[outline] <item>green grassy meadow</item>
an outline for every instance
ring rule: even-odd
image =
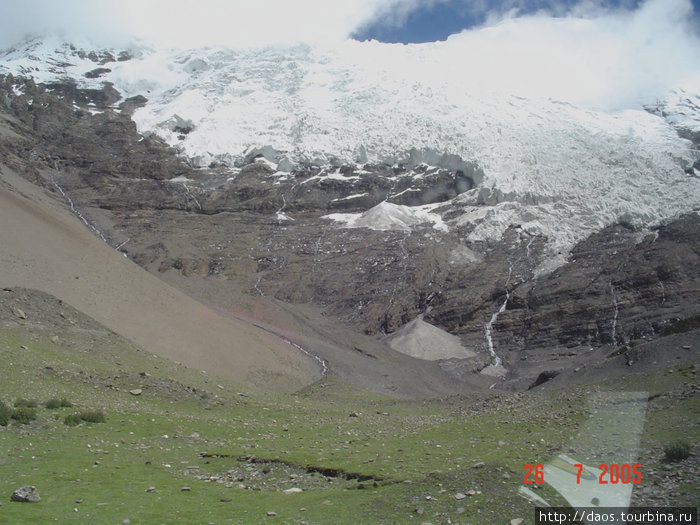
[[[564,449],[587,417],[586,393],[602,386],[563,392],[492,393],[435,400],[398,400],[363,391],[329,376],[293,395],[251,390],[151,355],[101,327],[85,323],[45,324],[15,323],[0,324],[0,400],[12,407],[17,399],[37,400],[36,421],[0,426],[0,523],[19,524],[68,523],[339,524],[420,523],[507,524],[518,518],[532,524],[534,505],[518,495],[526,464],[544,463]],[[682,429],[690,419],[697,430],[697,397],[675,402],[672,412],[648,414],[642,447],[654,456],[670,438],[688,436]],[[106,422],[65,425],[64,417],[87,410],[103,410]],[[36,485],[42,500],[36,503],[10,502],[11,491],[23,485]],[[559,495],[546,484],[536,492],[552,504],[565,504]],[[44,403],[52,398],[69,400],[72,406],[46,409]],[[690,486],[679,496],[697,505],[697,487]],[[651,386],[657,391],[673,388],[662,377]]]

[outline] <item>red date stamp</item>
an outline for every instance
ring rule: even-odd
[[[642,477],[641,468],[641,464],[613,464],[608,465],[606,464],[602,464],[598,467],[601,471],[599,479],[599,484],[615,484],[619,483],[626,484],[637,484],[641,483]]]
[[[600,464],[598,473],[593,472],[580,463],[569,463],[555,459],[550,465],[576,476],[576,483],[580,484],[582,479],[589,481],[593,481],[597,479],[599,484],[640,484],[642,480],[641,464]],[[523,483],[527,485],[544,483],[545,468],[543,464],[526,464],[524,466],[525,474]]]
[[[537,464],[533,466],[532,464],[526,464],[524,467],[525,471],[524,484],[534,484],[532,483],[540,484],[544,483],[544,468],[542,464]],[[530,477],[534,478],[534,482]]]

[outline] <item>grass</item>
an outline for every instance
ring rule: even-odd
[[[11,408],[3,402],[0,402],[0,426],[7,426],[12,421],[18,424],[27,424],[37,419],[36,411],[33,407],[29,407],[21,403],[15,403],[15,409]]]
[[[11,523],[121,523],[128,518],[133,523],[328,523],[330,515],[337,524],[451,523],[492,524],[532,518],[533,506],[518,495],[526,464],[544,463],[569,446],[588,416],[585,392],[558,393],[532,392],[518,397],[483,394],[431,400],[399,400],[360,390],[330,376],[294,396],[262,392],[221,380],[156,357],[107,332],[77,330],[60,334],[61,345],[52,344],[47,334],[0,327],[0,379],[4,395],[16,399],[49,399],[34,409],[37,419],[26,424],[0,427],[0,495],[23,485],[36,485],[42,500],[35,504],[2,503],[0,521]],[[643,439],[645,446],[656,447],[674,437],[674,427],[653,414]],[[676,403],[677,415],[664,416],[686,421],[697,405]],[[551,503],[566,504],[547,484],[537,492]],[[0,417],[15,410],[0,401]],[[128,394],[135,387],[142,390],[140,397]],[[288,488],[302,488],[300,493],[285,494]],[[109,414],[99,425],[79,423],[99,420]],[[698,504],[689,491],[687,504]]]
[[[37,414],[34,408],[21,407],[14,409],[10,417],[18,424],[27,424],[37,419]]]
[[[35,400],[29,400],[21,398],[18,398],[14,403],[14,407],[17,408],[37,408],[39,403]]]
[[[95,423],[104,423],[106,419],[104,412],[100,411],[83,411],[83,412],[66,415],[64,419],[64,424],[70,426],[76,426],[82,422]]]
[[[53,410],[61,408],[69,408],[74,405],[64,397],[60,399],[56,398],[52,398],[48,400],[44,403],[44,407],[47,409]]]
[[[664,449],[664,453],[666,461],[680,461],[686,459],[690,456],[691,449],[690,444],[683,440],[677,440],[672,443],[668,444]]]
[[[0,426],[6,426],[9,424],[13,410],[6,404],[0,400]]]

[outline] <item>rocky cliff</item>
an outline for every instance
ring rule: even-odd
[[[475,163],[340,164],[332,165],[296,164],[282,177],[262,152],[251,152],[246,164],[235,170],[214,164],[198,169],[155,135],[139,135],[130,113],[146,101],[138,98],[123,100],[108,83],[101,89],[81,89],[70,81],[37,85],[33,81],[6,76],[0,79],[0,114],[10,131],[0,136],[0,162],[56,193],[111,245],[148,270],[209,301],[242,314],[251,305],[266,304],[277,311],[304,312],[304,322],[332,339],[334,325],[358,335],[359,345],[336,340],[368,362],[377,357],[370,348],[386,348],[392,336],[417,319],[457,337],[466,351],[451,357],[435,352],[440,373],[456,384],[525,386],[543,371],[579,368],[613,349],[627,354],[636,342],[679,331],[695,330],[700,324],[700,216],[691,212],[651,227],[621,223],[606,227],[578,242],[553,271],[546,270],[552,239],[517,223],[508,224],[500,235],[489,238],[474,237],[475,223],[458,219],[472,213],[486,219],[504,201],[480,186],[485,172]],[[347,366],[329,359],[331,368]]]

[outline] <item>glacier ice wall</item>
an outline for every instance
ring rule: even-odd
[[[6,52],[0,59],[0,71],[33,76],[39,81],[53,81],[70,76],[83,86],[98,87],[108,80],[125,98],[143,94],[149,102],[132,115],[141,133],[156,133],[198,165],[205,166],[214,161],[234,167],[260,154],[284,172],[296,164],[399,163],[410,167],[423,163],[458,170],[461,164],[476,163],[484,172],[477,189],[454,199],[463,214],[450,220],[453,227],[472,224],[471,240],[497,237],[512,223],[531,233],[548,237],[553,257],[563,257],[576,240],[619,220],[634,226],[650,225],[679,214],[700,208],[699,174],[692,167],[699,157],[692,143],[679,137],[671,122],[641,107],[612,112],[574,106],[569,102],[533,95],[522,97],[512,85],[498,90],[470,75],[469,63],[460,62],[460,41],[407,46],[350,41],[323,49],[303,44],[242,50],[210,48],[182,51],[142,48],[129,50],[130,60],[110,61],[96,79],[84,75],[96,69],[96,63],[58,39],[44,39]]]

